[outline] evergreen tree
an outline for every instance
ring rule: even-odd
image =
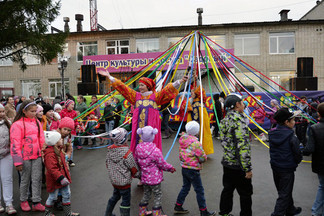
[[[27,67],[24,55],[28,54],[34,55],[39,58],[42,64],[50,63],[57,55],[57,54],[62,52],[65,44],[65,40],[67,36],[67,33],[63,33],[47,34],[48,29],[47,29],[59,14],[59,10],[61,5],[60,1],[46,0],[0,0],[0,59],[9,58],[14,62],[19,63],[20,68],[24,71]]]

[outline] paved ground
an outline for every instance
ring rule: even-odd
[[[106,148],[91,150],[76,150],[74,155],[76,166],[71,168],[72,178],[73,182],[71,186],[72,196],[72,207],[76,212],[80,212],[82,216],[103,216],[105,211],[107,201],[112,194],[113,188],[110,184],[106,170],[105,164]],[[272,178],[272,173],[269,164],[269,158],[268,149],[256,141],[252,141],[253,184],[254,189],[253,200],[253,215],[258,216],[269,216],[272,212],[277,195],[275,187]],[[218,140],[214,139],[215,154],[210,155],[201,173],[208,209],[219,211],[219,205],[220,195],[222,188],[222,167],[220,163],[222,155],[222,149]],[[317,189],[318,181],[316,175],[311,172],[311,167],[309,163],[301,163],[297,170],[294,190],[293,194],[296,206],[300,206],[304,209],[301,215],[311,215],[310,211]],[[178,148],[177,142],[169,157],[168,162],[174,165],[178,171],[173,174],[169,173],[165,173],[165,179],[162,184],[163,194],[163,210],[168,215],[173,215],[173,208],[178,193],[182,185],[181,169],[178,158]],[[137,207],[143,193],[141,188],[136,187],[137,180],[134,180],[132,186],[132,200],[131,215],[137,215],[138,211]],[[190,210],[189,216],[200,215],[195,197],[195,193],[192,189],[187,198],[184,207]],[[17,173],[14,171],[14,180],[15,184],[14,193],[14,204],[18,210],[19,202],[19,193],[17,185]],[[237,193],[235,191],[234,200],[234,208],[232,212],[235,216],[239,216],[239,201]],[[173,140],[171,138],[167,140],[163,140],[163,150],[165,155],[172,144]],[[18,215],[43,215],[40,213],[24,213],[19,209]],[[42,195],[44,204],[47,197],[46,191],[44,188]],[[118,203],[114,211],[119,216]],[[56,215],[63,215],[61,212]],[[307,156],[305,159],[310,160]]]

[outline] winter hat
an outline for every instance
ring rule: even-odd
[[[61,106],[65,106],[65,101],[61,101],[60,104]]]
[[[69,99],[65,102],[65,107],[67,107],[72,103],[74,103],[74,101]]]
[[[279,104],[278,100],[274,99],[273,99],[269,102],[275,104],[277,107]]]
[[[157,129],[150,126],[146,126],[142,128],[138,128],[137,130],[137,134],[140,135],[143,142],[153,142],[156,134],[158,133],[158,130]]]
[[[196,135],[199,133],[200,127],[199,123],[198,123],[195,121],[191,121],[187,123],[185,127],[187,134],[195,136]]]
[[[57,109],[61,109],[62,111],[62,106],[61,105],[57,103],[57,104],[54,105],[54,111]]]
[[[47,112],[54,109],[53,108],[52,106],[48,104],[45,104],[41,107],[43,107],[43,112],[45,116]]]
[[[59,128],[71,128],[69,129],[74,130],[75,125],[73,119],[69,117],[66,117],[62,118],[59,124]]]
[[[38,105],[37,104],[37,108],[36,113],[38,113],[44,110],[42,106]]]
[[[95,115],[95,112],[93,111],[89,113],[89,117],[91,115]]]
[[[54,146],[61,138],[61,134],[55,131],[44,131],[45,141],[46,145],[49,146]]]
[[[4,107],[1,103],[0,105],[0,108],[3,109],[4,109]]]
[[[124,144],[127,141],[128,137],[128,132],[123,128],[117,128],[113,130],[108,133],[108,136],[112,139],[114,143],[120,145],[120,144]]]

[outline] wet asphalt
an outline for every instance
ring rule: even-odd
[[[73,211],[81,213],[82,216],[103,216],[106,208],[107,202],[113,191],[113,187],[110,183],[105,163],[106,153],[106,148],[99,148],[97,149],[89,149],[75,150],[74,155],[74,161],[77,165],[71,168],[72,182],[71,187],[72,197],[71,201]],[[269,216],[273,210],[277,196],[275,187],[269,162],[269,153],[267,148],[257,141],[251,141],[252,155],[253,177],[252,183],[253,185],[253,216]],[[222,174],[223,174],[221,162],[222,154],[222,148],[220,145],[220,141],[214,138],[214,145],[215,153],[208,156],[208,160],[204,165],[201,175],[203,183],[208,211],[218,211],[219,207],[220,196],[222,189]],[[311,163],[301,163],[296,171],[293,195],[295,205],[302,207],[303,211],[300,215],[311,215],[311,209],[317,190],[318,182],[317,175],[311,172]],[[163,210],[166,215],[174,215],[173,210],[176,199],[182,185],[181,168],[178,157],[178,140],[173,148],[167,161],[173,165],[178,171],[172,174],[167,172],[164,173],[164,180],[162,183],[163,196],[162,203]],[[143,194],[143,189],[137,186],[138,179],[134,179],[132,184],[131,211],[132,216],[138,215],[138,205]],[[31,212],[22,212],[19,207],[19,199],[18,176],[16,171],[14,171],[14,205],[18,211],[17,215],[35,216],[44,215],[43,213]],[[200,215],[194,191],[192,187],[183,207],[191,211],[187,215],[193,216]],[[240,208],[238,192],[234,192],[234,204],[232,214],[235,216],[239,216]],[[175,134],[171,138],[162,140],[164,156],[168,152],[174,140]],[[42,203],[44,204],[48,196],[45,188],[42,189]],[[113,213],[119,216],[119,204],[118,202]],[[55,215],[64,215],[63,212],[55,212]],[[303,158],[309,161],[310,157]],[[149,207],[153,206],[151,201]]]

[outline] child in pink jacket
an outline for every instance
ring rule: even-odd
[[[202,164],[208,159],[203,149],[202,145],[199,141],[197,136],[199,133],[200,128],[199,124],[195,121],[190,121],[185,125],[186,132],[179,140],[180,145],[179,150],[179,157],[182,168],[183,184],[182,188],[178,195],[174,210],[174,214],[185,214],[190,212],[187,210],[183,209],[182,205],[184,204],[186,196],[187,196],[190,190],[191,185],[193,185],[196,194],[197,202],[202,216],[216,215],[215,211],[211,213],[207,211],[206,202],[204,194],[204,190],[201,179],[200,175],[200,171],[202,168]]]
[[[29,187],[31,184],[32,190],[32,210],[35,211],[45,211],[45,207],[41,203],[42,163],[41,151],[45,140],[42,126],[36,118],[36,114],[37,106],[35,102],[30,100],[25,100],[22,104],[20,109],[16,116],[10,129],[11,149],[11,154],[13,159],[14,165],[21,175],[20,192],[21,209],[24,211],[31,211],[31,209],[27,200]]]
[[[145,127],[137,129],[137,134],[139,134],[142,141],[136,146],[135,153],[135,159],[139,166],[141,170],[141,182],[143,183],[144,191],[144,195],[139,205],[139,215],[144,216],[148,214],[146,211],[149,199],[150,200],[151,195],[152,191],[154,195],[153,214],[154,216],[161,215],[162,204],[161,202],[162,196],[161,183],[163,180],[163,171],[175,172],[175,168],[164,160],[161,150],[157,148],[155,143],[153,143],[154,138],[158,131],[157,129],[150,126],[145,126]]]

